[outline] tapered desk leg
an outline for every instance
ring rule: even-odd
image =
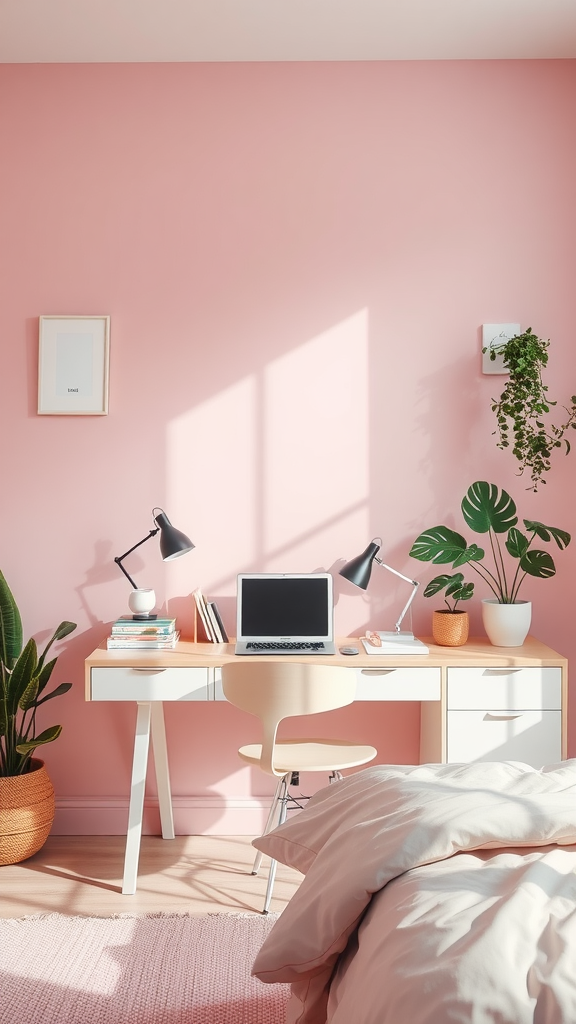
[[[126,846],[122,890],[122,894],[132,894],[136,893],[138,864],[142,829],[145,785],[149,745],[151,714],[151,704],[138,702],[135,736]]]
[[[162,835],[164,839],[174,839],[175,836],[167,748],[163,707],[162,701],[152,703],[152,715],[151,719],[152,741],[157,786]]]

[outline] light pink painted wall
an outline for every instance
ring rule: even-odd
[[[1,266],[2,568],[22,608],[27,633],[42,638],[64,617],[79,622],[58,663],[58,678],[75,682],[71,693],[48,707],[46,722],[63,721],[63,736],[46,754],[67,829],[122,830],[129,778],[134,708],[84,704],[83,659],[107,634],[110,621],[125,610],[128,587],[111,560],[149,531],[153,506],[160,505],[198,545],[191,556],[163,565],[152,541],[131,558],[130,569],[142,586],[152,586],[186,632],[192,628],[190,592],[199,585],[219,600],[231,632],[237,571],[335,569],[380,533],[387,562],[426,581],[430,570],[407,556],[419,530],[442,521],[461,528],[459,501],[473,479],[490,479],[513,492],[521,515],[574,531],[576,455],[557,460],[547,486],[537,496],[525,491],[509,455],[496,449],[490,401],[502,379],[480,374],[480,324],[516,320],[553,339],[549,384],[565,399],[576,390],[573,284],[575,278],[576,64],[571,61],[358,64],[1,66]],[[36,416],[37,317],[48,313],[112,315],[110,414],[104,419]],[[238,767],[235,749],[255,727],[229,706],[167,708],[174,794],[206,799],[202,827],[231,830],[222,812],[223,796],[239,801],[268,791],[267,780]],[[419,753],[416,706],[365,706],[336,713],[334,724],[379,747],[381,761],[415,761]],[[557,559],[557,578],[525,585],[534,603],[533,633],[571,658],[576,652],[572,608],[576,544]],[[365,599],[337,578],[336,626],[340,635],[392,625],[402,593],[382,571]],[[428,635],[433,604],[419,596],[415,608],[415,631]],[[475,633],[481,632],[478,599],[471,609]]]

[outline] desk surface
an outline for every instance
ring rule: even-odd
[[[494,647],[486,637],[472,638],[464,645],[456,648],[436,645],[431,638],[422,638],[431,653],[427,655],[368,655],[357,638],[337,638],[337,648],[350,645],[360,647],[360,655],[297,655],[298,662],[325,663],[361,668],[402,667],[490,666],[494,667],[540,665],[567,667],[565,658],[530,635],[521,648]],[[196,643],[181,640],[172,651],[106,650],[105,640],[85,661],[87,673],[92,668],[143,666],[157,667],[202,667],[217,668],[236,659],[233,643],[225,644]],[[242,656],[242,661],[273,661],[290,655]]]

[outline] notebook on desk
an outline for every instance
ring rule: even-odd
[[[237,638],[235,650],[236,655],[315,655],[336,654],[333,632],[333,580],[329,573],[308,574],[240,574],[237,579]]]

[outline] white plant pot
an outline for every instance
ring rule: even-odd
[[[530,601],[520,601],[513,604],[503,604],[494,599],[482,599],[482,617],[484,628],[489,639],[493,645],[501,647],[521,647],[530,629],[532,607]]]
[[[130,594],[128,600],[129,606],[133,614],[139,616],[148,616],[154,609],[156,602],[156,597],[153,589],[142,589],[134,589]]]

